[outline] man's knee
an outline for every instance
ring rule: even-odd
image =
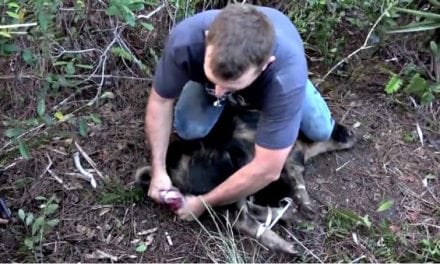
[[[334,123],[333,119],[329,122],[324,122],[316,126],[310,128],[305,131],[303,129],[303,133],[307,136],[307,138],[314,142],[319,141],[326,141],[330,139],[331,138],[334,127]]]
[[[217,107],[213,106],[211,97],[207,94],[203,85],[197,82],[189,81],[183,88],[175,107],[174,114],[174,121],[173,126],[176,132],[182,139],[189,140],[203,138],[208,134],[217,121],[224,107]]]
[[[210,128],[201,124],[192,124],[189,122],[184,122],[180,123],[176,122],[174,124],[175,133],[182,139],[187,140],[191,140],[200,139],[204,137],[208,134],[210,130],[209,131]]]
[[[327,104],[319,92],[309,80],[308,80],[306,88],[306,93],[304,101],[302,118],[301,127],[302,132],[312,141],[325,141],[330,139],[331,137],[334,125],[334,122]]]

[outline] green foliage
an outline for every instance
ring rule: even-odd
[[[416,10],[412,9],[395,7],[394,10],[395,12],[400,13],[408,14],[415,17],[415,22],[413,22],[404,26],[399,27],[389,30],[388,33],[405,33],[423,31],[436,30],[434,29],[440,28],[440,14],[438,13],[440,6],[432,6],[432,11],[429,12],[427,11]]]
[[[113,47],[111,50],[112,53],[118,57],[120,57],[120,58],[131,62],[133,58],[131,54],[125,50],[119,47]]]
[[[422,250],[422,257],[418,258],[424,261],[424,262],[428,261],[432,261],[436,263],[440,263],[440,237],[436,237],[438,238],[430,239],[424,239],[420,242]]]
[[[433,36],[426,35],[425,41],[431,37],[431,41],[429,41],[429,47],[433,64],[432,72],[427,72],[429,67],[424,67],[420,66],[420,69],[411,70],[399,76],[393,75],[385,89],[388,94],[395,93],[402,83],[406,83],[404,90],[405,93],[416,97],[422,105],[427,105],[434,101],[436,97],[436,94],[440,93],[440,78],[439,74],[440,66],[440,49],[435,37],[435,32]],[[423,6],[424,10],[417,10],[409,7],[405,8],[395,7],[392,10],[395,15],[394,19],[398,19],[403,16],[412,18],[412,22],[403,26],[395,26],[386,32],[391,33],[410,33],[434,31],[436,29],[440,28],[440,13],[439,15],[440,6],[439,2],[435,0],[430,0],[431,5],[427,5]],[[423,52],[421,50],[417,52]]]
[[[147,249],[147,245],[146,247],[145,243],[142,243],[138,245],[135,249],[136,252],[142,253],[146,251]]]
[[[139,187],[134,187],[128,189],[122,185],[114,181],[110,181],[105,185],[105,189],[101,192],[100,197],[100,202],[103,204],[107,204],[120,205],[118,204],[129,205],[141,201],[144,195],[143,190]]]
[[[378,212],[383,212],[390,209],[393,206],[394,202],[393,200],[385,200],[381,202],[377,210],[375,211]]]
[[[55,195],[53,195],[48,199],[45,197],[39,196],[35,198],[43,203],[40,206],[40,215],[35,215],[31,212],[26,213],[23,209],[19,209],[18,214],[19,219],[23,222],[29,234],[29,236],[25,238],[24,243],[27,249],[33,252],[42,249],[40,245],[44,242],[49,231],[56,226],[60,222],[58,218],[51,218],[55,214],[59,207],[57,200]]]
[[[387,220],[383,220],[380,222],[370,221],[368,215],[362,217],[354,212],[333,208],[326,214],[326,220],[328,227],[328,236],[336,240],[344,240],[349,239],[358,244],[360,243],[366,247],[368,251],[372,253],[379,262],[398,262],[407,258],[414,259],[410,252],[400,252],[400,246],[405,246],[405,241],[391,226],[391,222]],[[392,204],[391,200],[386,200],[381,202],[377,211],[382,211],[391,208]],[[344,255],[337,258],[343,258],[346,263],[349,259],[344,259]]]
[[[403,90],[406,94],[411,95],[416,97],[422,105],[427,105],[434,101],[436,94],[440,93],[440,82],[431,82],[427,80],[423,77],[417,72],[411,74],[410,77],[393,74],[385,88],[385,92],[388,94],[393,94],[397,92],[404,83],[406,84]]]
[[[38,21],[39,26],[42,31],[46,31],[50,29],[48,28],[53,25],[56,11],[59,7],[60,1],[58,0],[36,0],[35,2],[34,0],[34,5]]]
[[[417,141],[417,137],[416,133],[404,132],[402,136],[403,141],[407,143],[413,143]]]
[[[24,22],[23,15],[23,9],[18,1],[14,0],[5,0],[0,2],[0,25],[11,25],[19,24]],[[0,29],[0,56],[7,56],[12,55],[18,51],[19,47],[13,43],[13,39],[15,34],[17,34],[17,29],[13,27],[12,28]]]
[[[386,0],[382,1],[370,0],[365,1],[349,0],[338,0],[334,1],[322,0],[309,0],[305,1],[296,1],[289,4],[288,15],[297,27],[304,40],[307,47],[323,56],[325,62],[329,64],[339,57],[342,46],[347,44],[343,36],[339,36],[339,32],[349,30],[353,33],[361,32],[365,32],[371,28],[373,24],[383,11],[384,7],[393,4],[405,3],[411,0]],[[375,32],[370,38],[371,44],[376,44],[380,41],[380,37]],[[344,23],[344,29],[338,28]]]
[[[362,217],[351,211],[342,209],[332,208],[326,215],[327,224],[329,229],[329,235],[344,236],[350,233],[349,231],[358,226],[362,226],[370,229],[372,224],[367,214],[363,217]]]
[[[388,94],[393,94],[397,92],[400,88],[401,87],[403,82],[401,78],[396,74],[392,74],[392,76],[390,80],[388,82],[385,88],[385,92]]]
[[[140,0],[110,0],[110,3],[106,11],[106,13],[110,16],[116,16],[122,19],[129,25],[132,27],[134,27],[136,23],[136,17],[135,12],[141,11],[144,10],[146,1]]]

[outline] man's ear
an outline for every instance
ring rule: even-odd
[[[272,55],[273,56],[270,56],[266,63],[262,68],[261,71],[264,71],[270,64],[276,60],[276,57]]]
[[[207,37],[209,32],[208,30],[205,30],[205,37]]]

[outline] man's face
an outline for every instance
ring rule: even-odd
[[[222,98],[225,94],[233,92],[238,91],[247,87],[258,77],[261,72],[261,69],[257,69],[257,67],[251,67],[241,76],[238,79],[230,81],[231,80],[223,80],[218,78],[214,75],[210,66],[209,67],[212,57],[212,52],[213,48],[212,45],[207,45],[206,50],[204,64],[204,70],[205,74],[209,81],[215,84],[215,91],[214,95],[218,98]]]

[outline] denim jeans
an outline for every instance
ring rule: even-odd
[[[202,138],[208,134],[217,121],[224,107],[223,103],[216,106],[212,105],[217,99],[207,93],[204,86],[196,82],[190,81],[184,87],[176,104],[174,111],[174,119],[173,126],[177,134],[182,138],[188,140]],[[334,120],[326,103],[314,85],[308,79],[306,87],[305,98],[302,111],[302,120],[300,126],[301,131],[312,141],[324,141],[329,139],[333,130],[334,124]]]

